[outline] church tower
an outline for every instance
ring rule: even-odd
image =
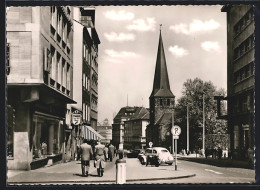
[[[167,128],[167,130],[158,129],[162,126],[161,120],[167,120],[168,124],[171,123],[172,114],[174,109],[175,97],[172,92],[170,88],[169,78],[168,75],[163,43],[160,29],[157,57],[154,78],[153,85],[153,89],[149,99],[150,103],[150,122],[147,137],[147,142],[152,141],[155,146],[161,146],[161,143],[160,143],[166,134],[161,133],[169,133]]]

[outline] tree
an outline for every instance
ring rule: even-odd
[[[177,104],[175,110],[175,124],[180,126],[182,129],[182,133],[179,140],[179,148],[186,149],[187,141],[187,104],[189,107],[189,132],[190,150],[195,150],[195,147],[202,148],[202,142],[203,104],[203,95],[204,93],[205,111],[205,134],[207,135],[211,134],[211,136],[206,136],[210,138],[213,135],[220,135],[227,134],[227,125],[225,120],[216,120],[217,114],[217,103],[214,99],[214,96],[225,96],[225,89],[219,89],[218,91],[211,81],[205,82],[198,78],[193,79],[195,80],[189,79],[183,84],[182,97],[178,99]],[[213,148],[212,145],[205,144],[206,148]],[[208,139],[204,142],[212,142],[212,140]],[[222,105],[222,111],[226,108]]]

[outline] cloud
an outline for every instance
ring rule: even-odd
[[[176,33],[181,33],[187,35],[189,35],[197,33],[202,33],[212,31],[216,29],[221,25],[213,19],[211,19],[207,21],[204,22],[200,20],[195,19],[190,23],[188,24],[182,23],[170,26],[170,30],[172,30]]]
[[[137,19],[133,21],[133,23],[127,26],[127,29],[131,30],[142,31],[155,31],[155,27],[156,23],[155,18],[148,17],[148,18],[145,19],[147,20],[141,19]]]
[[[135,16],[134,13],[130,12],[127,12],[123,10],[121,10],[117,12],[113,10],[109,11],[106,11],[105,13],[105,17],[112,20],[122,21],[123,20],[132,20],[134,17]]]
[[[124,58],[128,57],[126,58],[133,57],[137,57],[138,55],[136,53],[127,51],[116,51],[112,49],[106,49],[105,52],[109,57],[114,58]]]
[[[179,47],[176,45],[174,46],[170,46],[168,50],[175,56],[178,57],[182,57],[186,55],[188,55],[188,50],[185,49],[181,47]]]
[[[131,33],[118,33],[120,34],[113,32],[109,33],[104,33],[105,38],[109,41],[112,42],[117,42],[130,41],[134,41],[135,39],[135,35]]]
[[[215,41],[216,42],[210,41],[206,41],[202,43],[201,44],[202,49],[208,52],[220,52],[221,49],[220,48],[219,43]]]

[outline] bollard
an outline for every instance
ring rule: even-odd
[[[126,160],[121,159],[117,159],[119,160],[116,160],[116,184],[122,184],[126,183]]]

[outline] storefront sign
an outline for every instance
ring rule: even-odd
[[[72,123],[75,125],[79,125],[81,122],[81,114],[72,114]]]

